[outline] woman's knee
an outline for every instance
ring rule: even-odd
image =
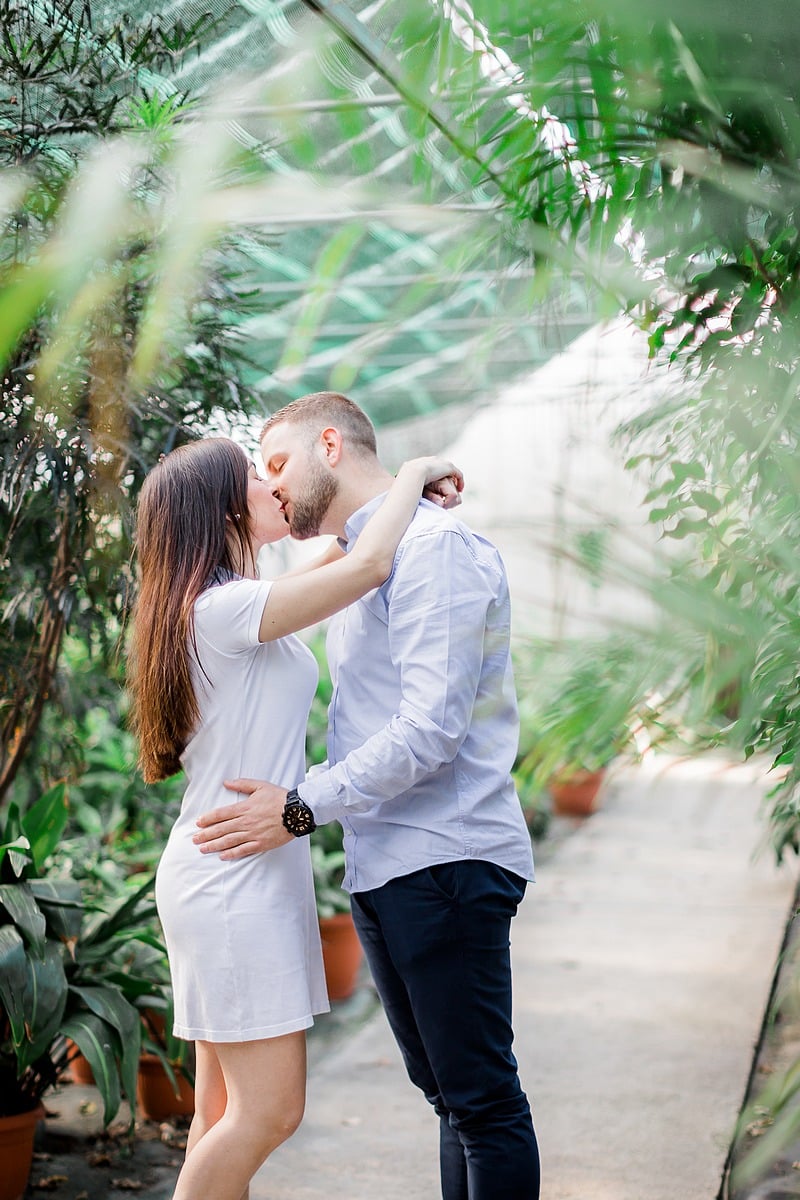
[[[198,1120],[207,1128],[211,1128],[224,1115],[243,1131],[249,1130],[249,1140],[263,1142],[269,1152],[294,1134],[302,1122],[305,1106],[305,1095],[301,1094],[288,1098],[284,1095],[279,1098],[268,1095],[261,1097],[226,1097],[221,1110],[217,1107],[219,1096],[208,1097],[208,1106],[197,1109],[194,1120]]]
[[[288,1140],[297,1130],[302,1122],[303,1114],[302,1106],[299,1110],[282,1112],[273,1126],[276,1139],[274,1146],[279,1145]]]
[[[305,1096],[298,1096],[293,1098],[288,1103],[284,1102],[280,1108],[271,1107],[264,1115],[264,1125],[271,1130],[271,1135],[274,1140],[272,1149],[289,1139],[298,1129],[304,1116]]]
[[[275,1039],[221,1048],[220,1056],[228,1092],[226,1116],[230,1114],[247,1130],[248,1140],[253,1144],[264,1145],[268,1153],[291,1136],[302,1121],[305,1104],[305,1034],[294,1034]]]
[[[250,1101],[244,1105],[231,1101],[226,1114],[240,1133],[251,1145],[258,1146],[262,1161],[276,1148],[291,1137],[301,1124],[304,1113],[304,1096],[292,1097],[288,1102],[284,1096],[278,1104],[275,1098],[265,1097],[261,1103]]]

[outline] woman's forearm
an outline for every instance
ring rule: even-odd
[[[383,582],[391,572],[393,560],[401,539],[413,517],[428,479],[427,460],[416,459],[405,463],[401,466],[393,483],[381,505],[371,517],[361,532],[351,553],[351,557],[356,557],[367,569],[374,573],[375,587]]]

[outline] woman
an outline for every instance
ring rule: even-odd
[[[316,1013],[328,1011],[307,839],[298,839],[268,854],[233,863],[202,854],[192,840],[198,815],[226,799],[222,780],[239,776],[271,778],[293,788],[305,776],[304,733],[318,674],[313,654],[292,634],[335,613],[382,583],[391,571],[394,552],[426,485],[447,475],[464,484],[450,462],[435,458],[405,463],[384,501],[347,557],[335,546],[313,566],[270,582],[258,579],[255,560],[261,547],[285,536],[288,529],[278,501],[235,442],[213,437],[181,447],[165,457],[144,480],[136,525],[140,586],[134,617],[131,670],[135,722],[145,780],[156,781],[184,768],[187,784],[180,814],[172,830],[157,873],[156,896],[172,968],[176,1035],[196,1042],[196,1109],[174,1200],[246,1200],[251,1177],[272,1150],[293,1133],[302,1118],[305,1094],[305,1031]]]

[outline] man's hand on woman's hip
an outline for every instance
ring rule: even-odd
[[[265,781],[246,779],[238,779],[225,782],[225,787],[243,794],[246,798],[232,805],[216,809],[200,817],[197,822],[199,828],[193,839],[202,853],[219,853],[222,860],[240,859],[270,850],[294,840],[283,824],[282,815],[288,791]]]

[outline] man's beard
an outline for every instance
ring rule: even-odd
[[[302,540],[319,535],[321,525],[339,489],[338,482],[332,474],[324,469],[313,457],[309,457],[308,471],[302,495],[292,499],[291,504],[292,513],[289,522],[290,533],[294,538]]]

